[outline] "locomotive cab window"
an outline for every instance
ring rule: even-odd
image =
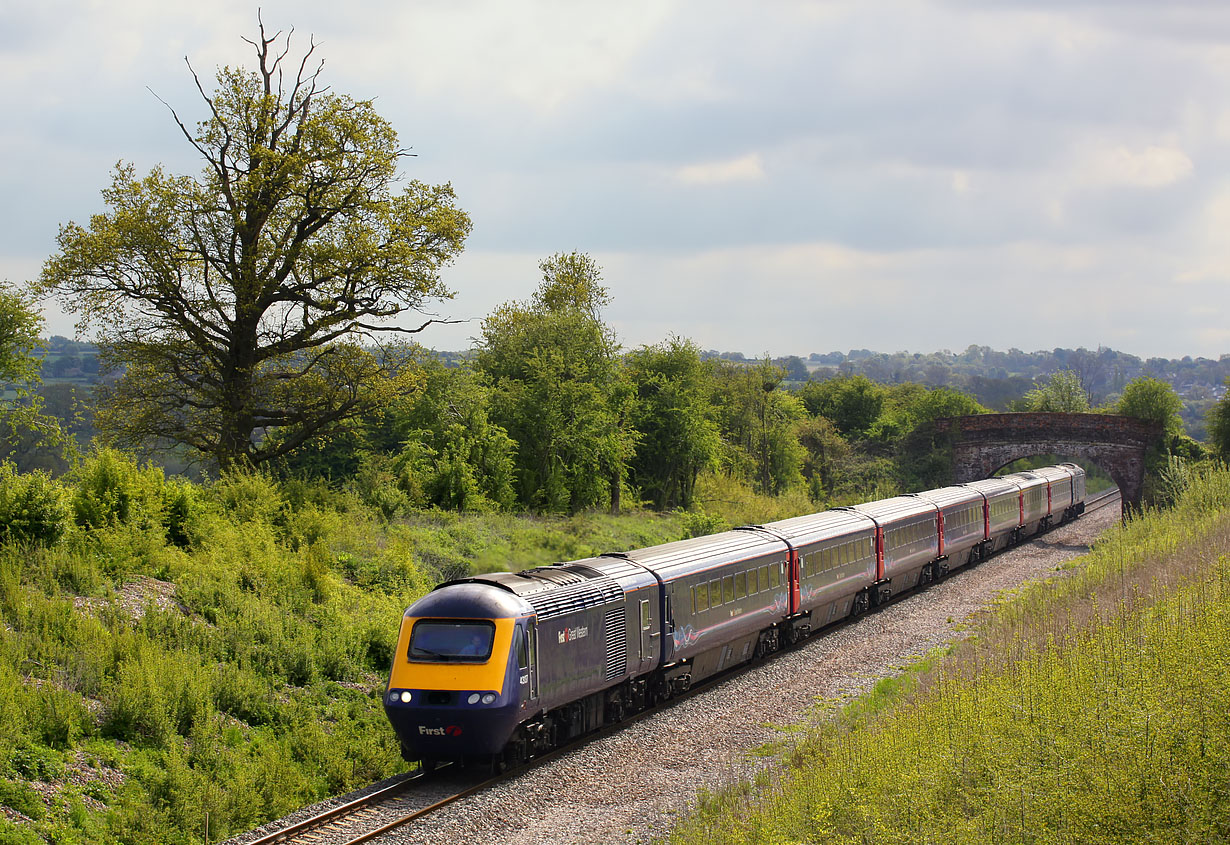
[[[412,631],[407,655],[410,660],[424,662],[486,662],[491,656],[495,627],[492,622],[484,620],[440,620],[424,619],[416,622]]]
[[[525,672],[529,667],[528,652],[522,627],[518,626],[514,628],[514,648],[517,658],[518,668]]]

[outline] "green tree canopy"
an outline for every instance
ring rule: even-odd
[[[1165,436],[1169,438],[1182,432],[1183,425],[1180,413],[1183,406],[1182,400],[1169,384],[1156,378],[1142,377],[1129,382],[1124,388],[1121,397],[1114,407],[1116,413],[1133,417],[1156,424],[1161,428]]]
[[[1029,391],[1023,398],[1027,411],[1037,412],[1088,413],[1091,408],[1089,397],[1081,382],[1079,374],[1071,370],[1061,370],[1052,374],[1047,384],[1042,387]]]
[[[802,467],[806,453],[797,436],[797,424],[808,416],[806,409],[797,395],[780,388],[786,372],[766,359],[752,366],[716,359],[707,362],[712,369],[717,383],[715,407],[719,428],[726,446],[724,458],[731,473],[742,478],[751,478],[756,491],[768,495],[778,495],[803,483]]]
[[[866,376],[861,375],[841,376],[821,381],[809,381],[800,388],[799,395],[810,414],[823,416],[832,421],[838,431],[845,435],[863,436],[879,416],[884,404],[884,389]]]
[[[392,128],[370,102],[331,92],[319,82],[323,63],[312,69],[314,43],[298,62],[290,58],[290,36],[266,36],[263,23],[255,46],[257,69],[222,68],[212,95],[196,80],[208,112],[194,133],[171,111],[182,133],[206,164],[200,176],[175,176],[156,166],[146,177],[121,163],[103,194],[107,209],[84,226],[69,222],[58,233],[59,251],[45,263],[38,291],[59,294],[64,307],[95,332],[106,362],[122,375],[101,396],[98,423],[122,444],[135,446],[163,440],[195,449],[224,467],[243,462],[257,464],[286,453],[396,395],[406,386],[406,354],[391,348],[374,354],[366,347],[399,333],[417,333],[433,321],[423,310],[430,301],[450,297],[439,272],[461,249],[471,221],[455,204],[452,188],[409,181],[398,190],[397,162],[405,155]],[[408,313],[417,315],[410,327],[395,322]]]
[[[1210,410],[1208,416],[1208,430],[1211,443],[1223,460],[1230,461],[1230,379],[1226,380],[1227,393]]]
[[[552,512],[575,512],[607,503],[617,511],[627,464],[635,443],[630,421],[631,388],[621,371],[614,334],[600,319],[601,306],[608,300],[598,266],[587,255],[574,253],[554,255],[540,264],[544,279],[528,302],[509,302],[485,318],[477,352],[477,365],[492,387],[491,418],[518,443],[516,464],[518,501],[529,508]]]
[[[32,299],[18,290],[7,281],[0,281],[0,445],[0,455],[9,456],[21,444],[33,438],[60,445],[63,440],[60,429],[55,420],[41,413],[43,401],[37,391],[41,381],[41,358],[39,353],[43,346],[40,335],[43,322]]]
[[[699,348],[690,341],[673,337],[663,344],[642,347],[626,357],[628,375],[635,389],[636,398],[631,416],[639,439],[631,466],[631,480],[656,508],[691,507],[698,475],[704,470],[716,468],[721,442],[717,426],[713,419],[712,396],[715,386],[710,373],[701,360]]]

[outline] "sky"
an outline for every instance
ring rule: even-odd
[[[193,175],[203,168],[173,122],[168,104],[191,124],[205,116],[185,58],[208,85],[222,65],[252,67],[258,8],[269,31],[293,29],[292,52],[315,40],[331,90],[373,102],[415,155],[403,163],[404,178],[451,184],[474,226],[463,253],[443,274],[456,298],[438,305],[438,314],[466,322],[431,327],[417,338],[434,349],[465,350],[480,333],[482,317],[505,301],[527,299],[540,281],[539,262],[556,252],[582,251],[598,261],[612,300],[604,315],[627,349],[684,336],[703,349],[777,356],[860,349],[923,352],[983,345],[996,349],[1113,348],[1145,357],[1221,356],[1230,345],[1230,3],[988,0],[819,2],[707,0],[278,0],[183,3],[172,0],[0,0],[0,280],[33,280],[54,250],[58,226],[105,210],[100,193],[117,162]],[[46,302],[46,334],[74,335],[73,320]]]

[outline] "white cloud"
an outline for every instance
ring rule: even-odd
[[[1155,188],[1165,187],[1188,178],[1194,172],[1194,165],[1190,157],[1179,147],[1150,145],[1139,151],[1134,151],[1124,146],[1101,149],[1092,154],[1084,172],[1085,180],[1097,185]]]
[[[730,160],[692,164],[679,168],[674,175],[677,180],[686,184],[716,184],[733,182],[754,181],[764,178],[765,173],[761,156],[757,153],[752,153]]]

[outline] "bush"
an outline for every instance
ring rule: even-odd
[[[64,489],[46,473],[38,471],[22,475],[17,473],[12,465],[6,462],[0,464],[0,539],[20,543],[31,543],[50,546],[60,538],[66,528],[69,512]]]
[[[231,518],[242,523],[258,523],[272,525],[282,506],[282,502],[277,485],[268,475],[258,471],[234,470],[224,473],[209,489],[210,493]]]
[[[75,472],[76,486],[72,499],[74,517],[78,525],[88,529],[98,529],[120,525],[131,525],[142,529],[162,525],[164,476],[161,469],[151,465],[141,468],[130,456],[112,449],[99,449],[85,459]]]
[[[49,748],[34,745],[24,744],[15,749],[10,760],[10,767],[13,772],[26,780],[50,782],[63,776],[65,769],[63,758],[56,752]],[[13,809],[20,809],[13,805]]]
[[[33,819],[41,819],[45,814],[45,808],[39,795],[27,785],[4,780],[0,780],[0,805],[4,805]],[[10,839],[14,842],[21,842],[21,839]]]

